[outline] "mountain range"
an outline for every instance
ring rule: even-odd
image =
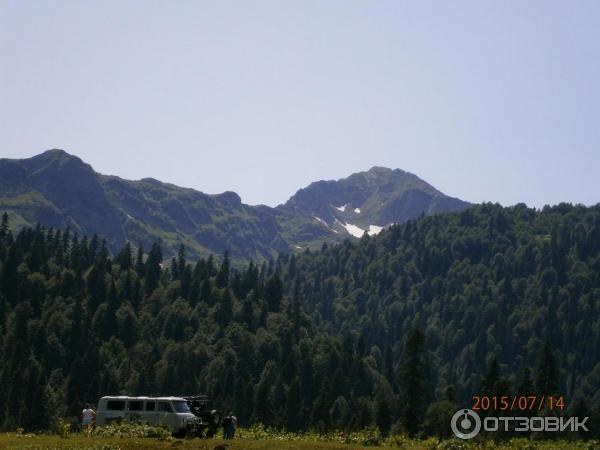
[[[286,203],[274,207],[244,204],[238,194],[228,191],[215,196],[149,178],[134,181],[98,173],[81,159],[62,150],[54,149],[26,159],[0,159],[0,211],[9,211],[12,226],[19,227],[40,223],[48,227],[69,228],[81,236],[97,234],[106,238],[110,249],[115,250],[128,241],[147,249],[154,240],[161,238],[166,256],[175,253],[180,244],[184,244],[190,256],[195,257],[228,251],[234,260],[241,261],[270,259],[278,254],[302,251],[307,248],[318,248],[324,243],[360,238],[365,232],[371,235],[394,223],[400,223],[424,215],[460,211],[469,207],[470,203],[445,195],[415,175],[401,170],[378,167],[335,181],[317,181],[298,191]]]

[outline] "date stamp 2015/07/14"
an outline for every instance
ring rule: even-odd
[[[565,406],[564,396],[538,396],[534,395],[526,396],[500,396],[476,395],[471,397],[473,402],[472,407],[472,411],[540,411],[545,409],[554,410],[564,410]]]

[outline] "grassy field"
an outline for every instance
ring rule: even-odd
[[[397,438],[388,439],[375,446],[345,443],[338,441],[316,441],[309,435],[306,440],[291,440],[274,438],[260,439],[246,437],[227,441],[219,439],[169,439],[130,437],[113,437],[88,436],[81,434],[73,434],[65,438],[55,435],[39,435],[7,433],[0,435],[0,448],[15,450],[44,450],[48,449],[83,450],[167,449],[188,450],[287,450],[352,450],[380,448],[393,448],[409,450],[507,450],[511,449],[524,450],[600,450],[600,443],[592,441],[587,442],[547,441],[533,441],[522,439],[499,443],[491,441],[475,442],[465,442],[450,440],[441,442],[435,439],[419,441]]]
[[[270,440],[264,441],[241,439],[226,441],[218,439],[174,439],[169,441],[152,438],[101,438],[95,437],[91,438],[79,435],[64,439],[57,436],[36,436],[27,438],[4,434],[0,436],[0,448],[14,450],[44,450],[48,449],[91,450],[123,450],[127,449],[138,450],[146,449],[215,450],[264,450],[287,449],[291,450],[320,449],[326,450],[343,449],[347,450],[367,448],[366,447],[328,442],[317,443],[300,441],[296,442]]]
[[[249,428],[239,428],[235,439],[226,441],[218,438],[204,439],[193,438],[179,439],[174,438],[167,429],[145,424],[113,424],[103,427],[89,428],[83,431],[73,432],[72,425],[64,421],[59,421],[56,428],[56,434],[37,434],[25,433],[22,429],[14,433],[0,434],[0,449],[25,450],[67,449],[72,450],[170,449],[179,450],[310,450],[352,450],[382,448],[392,448],[408,450],[594,450],[600,450],[600,444],[596,441],[544,441],[524,439],[517,439],[496,443],[490,440],[461,441],[457,439],[441,441],[435,438],[423,440],[414,440],[401,435],[384,438],[377,430],[367,430],[348,433],[332,432],[324,434],[312,433],[299,434],[265,428],[259,425]]]

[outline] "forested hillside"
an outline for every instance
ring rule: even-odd
[[[111,256],[100,237],[80,238],[61,230],[23,228],[14,236],[9,230],[10,217],[4,216],[0,232],[0,423],[5,428],[20,426],[30,429],[48,428],[56,417],[78,414],[84,402],[94,402],[105,394],[210,394],[222,409],[234,409],[242,424],[257,422],[293,430],[312,428],[359,429],[373,424],[387,432],[393,425],[413,434],[421,432],[443,434],[457,405],[469,406],[472,394],[513,393],[563,394],[568,408],[583,411],[600,403],[600,205],[589,208],[564,204],[539,211],[520,205],[509,208],[486,204],[458,213],[426,217],[391,227],[376,236],[324,247],[321,251],[281,257],[270,264],[249,265],[243,270],[231,270],[227,256],[188,262],[184,247],[175,259],[163,263],[160,242],[147,249],[126,248]]]

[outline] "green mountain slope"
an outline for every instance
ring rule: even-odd
[[[351,223],[366,228],[371,224],[382,226],[427,214],[465,209],[468,203],[445,196],[415,176],[401,171],[378,168],[337,181],[317,182],[300,191],[285,204],[275,208],[242,204],[239,196],[233,192],[211,195],[148,178],[135,181],[100,174],[78,158],[61,150],[50,150],[32,158],[19,160],[0,159],[0,210],[10,211],[14,217],[10,220],[16,226],[40,224],[56,228],[69,228],[81,235],[97,234],[106,237],[110,249],[116,250],[127,241],[147,247],[154,241],[161,238],[166,255],[175,254],[180,244],[185,244],[191,257],[207,256],[212,253],[221,253],[228,250],[235,261],[263,260],[275,257],[282,252],[296,252],[306,248],[319,248],[323,242],[336,242],[363,234],[340,224]],[[363,208],[361,214],[340,211],[331,206],[340,202]]]

